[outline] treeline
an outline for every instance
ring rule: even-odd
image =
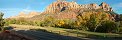
[[[73,29],[72,25],[75,21],[74,20],[66,19],[55,19],[55,18],[51,16],[47,16],[44,20],[35,20],[31,21],[33,20],[28,20],[24,18],[14,19],[6,19],[6,23],[9,25],[10,24],[14,24],[27,25],[39,26],[44,27],[57,27],[64,28]]]
[[[6,23],[9,24],[16,24],[31,25],[45,27],[55,27],[64,28],[73,29],[77,29],[86,31],[101,32],[106,32],[104,33],[112,32],[116,33],[117,31],[117,33],[122,31],[122,24],[121,26],[122,22],[122,15],[114,14],[114,12],[110,12],[98,11],[85,11],[81,13],[78,13],[77,19],[73,20],[75,19],[57,19],[51,16],[47,16],[44,20],[35,20],[31,21],[33,20],[28,20],[24,18],[14,19],[6,19]]]

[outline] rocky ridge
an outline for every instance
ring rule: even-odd
[[[75,2],[59,1],[55,1],[57,2],[54,2],[48,6],[47,7],[45,11],[41,13],[35,12],[31,12],[28,14],[23,13],[25,12],[20,12],[20,14],[16,16],[10,17],[13,18],[18,18],[22,17],[27,18],[38,19],[43,19],[45,16],[50,15],[56,18],[58,18],[63,19],[61,18],[65,19],[63,18],[69,19],[73,19],[71,18],[75,19],[77,15],[77,14],[79,11],[80,10],[89,9],[87,10],[95,9],[93,10],[99,9],[103,9],[105,11],[113,11],[112,8],[113,7],[110,7],[107,3],[103,2],[99,5],[95,4],[96,3],[86,4],[78,4]],[[37,18],[37,17],[38,17],[39,18]]]
[[[55,14],[53,13],[57,13],[67,10],[71,10],[69,11],[73,10],[84,9],[103,9],[105,11],[114,11],[112,9],[107,3],[103,2],[99,5],[98,5],[94,3],[81,5],[82,4],[77,4],[76,2],[72,2],[62,1],[58,1],[54,2],[47,7],[45,11],[45,12],[51,14],[49,13]]]

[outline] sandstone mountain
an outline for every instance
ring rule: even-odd
[[[47,7],[45,11],[46,12],[50,14],[50,13],[55,14],[53,13],[57,13],[67,10],[73,11],[72,10],[85,9],[103,9],[105,11],[113,11],[111,7],[107,4],[104,2],[99,5],[98,5],[94,3],[81,5],[82,4],[77,4],[76,2],[72,2],[62,1],[58,1],[54,2]]]
[[[79,12],[86,10],[93,10],[102,9],[104,11],[113,11],[112,8],[113,7],[110,7],[107,3],[103,2],[99,5],[95,4],[96,3],[86,4],[78,4],[75,2],[59,1],[55,1],[57,2],[54,2],[48,6],[47,7],[44,12],[40,13],[36,12],[31,12],[28,14],[23,13],[25,12],[19,12],[21,13],[17,16],[11,17],[12,18],[17,18],[22,17],[32,19],[36,19],[34,20],[40,19],[44,19],[46,15],[47,16],[51,16],[59,19],[75,19]]]

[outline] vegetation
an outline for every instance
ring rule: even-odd
[[[118,23],[120,24],[119,27],[120,25],[119,31],[122,32],[122,14],[118,15],[120,16],[120,19]]]
[[[78,13],[77,18],[76,20],[72,19],[57,19],[52,16],[49,15],[47,16],[42,20],[28,20],[24,18],[14,19],[6,19],[6,23],[11,24],[18,24],[31,25],[35,26],[48,27],[56,27],[70,29],[75,29],[87,31],[97,32],[101,32],[108,33],[109,31],[109,33],[113,32],[114,33],[121,32],[122,30],[122,25],[119,24],[122,24],[122,17],[121,19],[122,15],[119,15],[112,11],[113,12],[107,12],[100,9],[97,10],[86,10],[82,12],[76,12]],[[117,15],[119,16],[114,16]]]
[[[111,15],[109,13],[98,11],[97,12],[93,11],[87,11],[89,12],[85,12],[81,14],[76,18],[78,18],[77,22],[78,20],[77,24],[80,26],[83,25],[81,26],[87,28],[85,30],[97,32],[107,32],[105,31],[110,32],[114,31],[112,30],[117,31],[119,26],[117,24],[114,20],[111,19],[109,15]],[[84,29],[84,28],[83,27],[83,29]]]
[[[4,14],[2,13],[0,13],[0,30],[4,31],[2,30],[4,30],[4,25],[5,23],[3,17]]]

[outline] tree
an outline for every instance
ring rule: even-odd
[[[122,21],[122,14],[120,14],[120,21]]]
[[[55,20],[53,16],[47,16],[41,21],[44,23],[40,23],[44,26],[54,26],[54,22]]]
[[[1,12],[0,15],[0,27],[3,32],[4,29],[4,25],[5,23],[3,17],[4,14]]]
[[[7,26],[11,23],[8,22],[10,21],[6,19],[4,20],[5,22],[5,26]]]
[[[97,27],[101,25],[101,21],[102,22],[106,20],[111,20],[109,16],[108,15],[110,14],[103,12],[99,11],[95,12],[97,11],[87,11],[85,12],[84,12],[78,15],[77,18],[78,18],[77,22],[79,25],[79,27],[84,28],[86,28],[86,30],[93,31],[95,32],[96,31]]]
[[[122,32],[122,14],[118,15],[120,16],[119,20],[120,19],[119,21],[120,25],[119,24],[120,28],[119,31]]]
[[[108,33],[113,32],[117,32],[119,28],[118,24],[116,22],[108,20],[107,20],[103,22],[102,22],[101,26],[98,27],[97,32],[108,32],[106,33],[110,32]]]
[[[55,25],[57,26],[55,27],[59,27],[63,28],[64,22],[65,24],[64,20],[56,20]]]
[[[74,27],[81,28],[82,30],[89,30],[88,26],[87,23],[90,19],[90,17],[91,13],[89,12],[82,12],[84,13],[80,13],[77,17],[76,26]],[[84,29],[84,28],[85,28],[86,29]],[[88,28],[88,29],[87,29],[87,28]]]
[[[109,20],[109,16],[106,16],[109,14],[102,12],[96,12],[98,13],[94,13],[90,15],[90,20],[87,22],[90,22],[91,25],[89,26],[93,27],[93,31],[95,32],[98,26],[100,26],[103,21]]]

